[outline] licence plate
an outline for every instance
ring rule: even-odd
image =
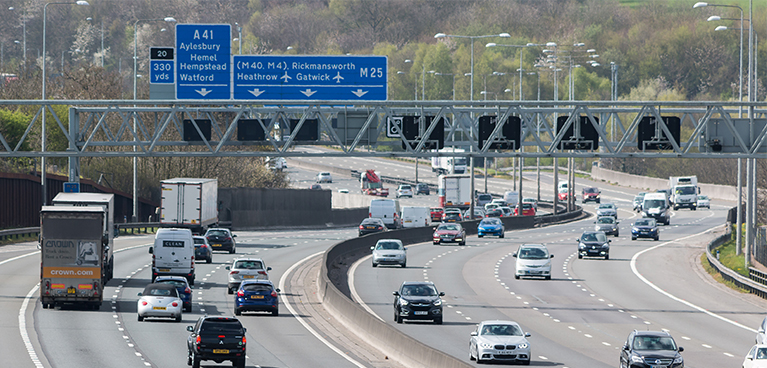
[[[159,269],[159,272],[170,272],[170,269]]]
[[[529,275],[530,274],[539,274],[542,272],[540,271],[527,271]]]
[[[256,277],[253,275],[244,275],[243,278],[246,279],[252,279]]]
[[[262,299],[265,297],[262,295],[253,295],[252,294],[251,299]]]
[[[428,311],[416,311],[415,310],[414,315],[427,315],[428,313]]]
[[[372,226],[366,226],[366,229],[376,229],[376,227]]]
[[[654,365],[649,366],[652,368],[665,368],[668,366]]]
[[[72,287],[71,287],[67,289],[67,293],[70,294],[76,294],[76,289]]]
[[[213,349],[213,353],[216,354],[228,354],[229,352],[229,350],[227,349]]]
[[[153,310],[166,310],[166,307],[153,307]]]
[[[498,351],[495,353],[493,354],[502,355],[508,355],[515,354],[515,352],[514,351],[504,350],[500,350],[502,351]]]
[[[216,247],[220,247],[223,245],[221,244],[214,244],[211,246]]]
[[[410,223],[413,221],[409,220],[405,220],[405,223]]]

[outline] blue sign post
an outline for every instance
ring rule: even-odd
[[[239,100],[384,100],[388,99],[387,86],[387,56],[306,56],[284,55],[233,55],[233,67],[234,99]]]
[[[68,193],[79,193],[80,191],[80,183],[78,182],[67,182],[63,183],[63,192]]]
[[[227,24],[176,24],[176,99],[231,99],[231,26]]]
[[[173,84],[175,81],[174,77],[175,77],[174,69],[175,63],[173,60],[150,60],[150,83],[155,84]]]

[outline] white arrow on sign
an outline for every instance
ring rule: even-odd
[[[305,91],[299,91],[307,97],[309,97],[316,93],[318,91],[312,91],[312,90],[307,88]]]
[[[357,97],[361,97],[367,93],[368,93],[368,91],[364,91],[360,89],[356,90],[358,91],[353,91],[351,92],[357,96]]]
[[[253,89],[255,90],[250,90],[248,91],[256,97],[257,97],[265,92],[265,90],[261,90],[257,88]]]
[[[204,86],[203,88],[199,90],[195,90],[195,92],[199,93],[200,95],[204,97],[208,94],[212,92],[212,90],[207,90]]]

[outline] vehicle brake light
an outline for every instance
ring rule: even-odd
[[[369,217],[372,217],[372,213],[369,213]]]
[[[196,343],[198,343],[198,345],[201,341],[201,336],[198,335],[196,338]]]
[[[231,240],[231,237],[226,237],[224,240],[224,241],[228,241]]]
[[[361,225],[360,224],[359,229],[363,229],[365,228]]]
[[[145,306],[148,304],[146,301],[142,301],[142,305]]]
[[[192,291],[191,290],[189,287],[186,287],[184,291],[185,294],[191,294]]]
[[[207,248],[207,245],[203,244],[202,243],[201,248]]]
[[[259,274],[263,275],[267,275],[266,271],[258,271]]]
[[[173,307],[177,307],[178,305],[178,303],[177,302],[173,302],[172,305]]]
[[[277,294],[275,290],[272,290],[271,295],[273,297],[277,297]]]
[[[244,335],[242,339],[242,344],[245,345],[246,343],[246,338]]]
[[[227,336],[223,335],[218,335],[218,338],[224,338]]]
[[[240,272],[238,271],[230,271],[229,275],[230,273],[230,275],[237,274]]]
[[[243,297],[244,296],[244,292],[241,290],[240,289],[237,293],[238,298],[239,297]]]

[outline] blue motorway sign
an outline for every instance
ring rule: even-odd
[[[233,55],[233,92],[235,100],[387,100],[387,56],[307,56],[285,55]]]
[[[227,24],[176,24],[176,99],[231,99],[231,26]]]
[[[174,60],[150,60],[150,83],[155,84],[173,84],[175,81],[174,76],[175,78],[174,68],[175,64]]]

